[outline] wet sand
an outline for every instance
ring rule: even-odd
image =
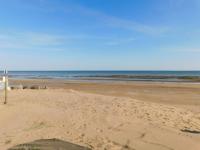
[[[151,102],[165,103],[169,104],[186,105],[200,106],[200,84],[190,83],[160,82],[105,82],[83,81],[78,81],[56,80],[50,80],[46,79],[42,80],[35,79],[37,80],[32,80],[26,79],[28,80],[11,80],[11,84],[18,85],[20,84],[28,86],[33,85],[40,85],[45,86],[45,84],[48,88],[55,89],[71,89],[90,93],[106,95],[112,96],[116,96],[134,98],[140,100]]]

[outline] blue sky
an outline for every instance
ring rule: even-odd
[[[0,69],[8,68],[10,70],[200,70],[200,0],[28,0],[0,0]]]

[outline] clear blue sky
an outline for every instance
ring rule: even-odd
[[[111,70],[200,70],[200,0],[0,0],[0,70],[6,67],[11,70]]]

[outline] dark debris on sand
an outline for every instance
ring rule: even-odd
[[[8,149],[9,150],[92,150],[90,149],[89,148],[78,145],[64,141],[57,139],[40,139],[42,140],[38,140],[28,143],[21,144]]]
[[[193,130],[187,129],[183,129],[180,131],[185,132],[195,134],[200,134],[200,131]]]

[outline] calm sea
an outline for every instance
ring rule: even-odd
[[[31,79],[56,79],[77,80],[119,80],[134,81],[138,81],[142,80],[147,81],[180,81],[184,80],[193,81],[198,81],[200,78],[200,71],[9,71],[9,76],[10,78]],[[0,71],[0,75],[4,75],[2,71]]]

